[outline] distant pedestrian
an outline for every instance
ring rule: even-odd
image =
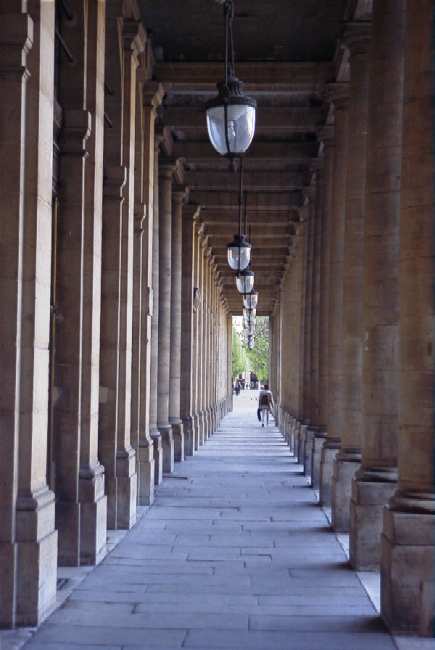
[[[260,391],[258,405],[259,403],[259,409],[261,413],[261,420],[262,426],[263,428],[266,422],[267,426],[269,423],[269,415],[272,415],[272,409],[274,405],[272,392],[269,389],[269,385],[266,383]]]

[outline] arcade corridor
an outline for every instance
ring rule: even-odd
[[[225,417],[218,430],[195,457],[184,464],[159,487],[156,500],[137,525],[100,565],[79,585],[65,605],[45,622],[26,649],[31,650],[129,650],[133,648],[175,650],[179,648],[253,650],[392,650],[396,647],[383,626],[357,576],[345,563],[345,556],[322,511],[315,504],[315,496],[277,429],[273,425],[261,430],[255,417],[256,402],[253,391],[243,391],[236,400],[234,413]]]
[[[11,631],[42,626],[32,644],[54,640],[49,650],[69,650],[77,638],[85,649],[127,647],[155,641],[163,647],[273,648],[350,650],[392,647],[352,570],[380,575],[380,616],[390,633],[435,638],[435,110],[435,0],[0,0],[0,629]],[[261,431],[252,412],[233,411],[232,318],[242,316],[245,354],[259,351],[261,316],[270,324],[270,355],[262,367],[276,404],[276,431]],[[65,606],[49,617],[66,588],[64,578],[77,571],[88,576]],[[349,568],[334,535],[349,537]]]

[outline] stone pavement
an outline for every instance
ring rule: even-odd
[[[239,408],[224,420],[220,428],[195,457],[177,466],[176,473],[167,478],[159,489],[157,499],[138,524],[95,570],[90,573],[61,608],[46,621],[26,646],[27,650],[110,650],[191,648],[201,650],[393,650],[396,646],[384,628],[355,573],[348,568],[343,550],[328,526],[325,517],[278,431],[273,425],[262,429],[256,419],[254,394],[248,391],[235,400]]]

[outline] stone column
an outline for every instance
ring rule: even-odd
[[[157,421],[162,440],[163,458],[163,472],[172,473],[174,469],[174,443],[172,427],[169,421],[169,391],[171,344],[171,249],[172,227],[172,181],[176,165],[170,164],[161,164],[159,168],[159,314],[159,330],[158,371],[157,388],[158,392],[157,415]]]
[[[181,364],[182,306],[181,302],[182,282],[182,239],[183,205],[186,195],[185,189],[179,189],[173,193],[171,254],[172,258],[171,269],[171,299],[170,366],[169,389],[169,422],[172,427],[174,442],[174,459],[178,462],[184,461],[184,434],[183,425],[180,415],[180,394]]]
[[[351,92],[349,118],[353,136],[349,141],[348,168],[346,186],[346,203],[345,236],[343,271],[343,335],[344,343],[343,366],[343,425],[340,449],[335,459],[332,490],[332,525],[335,531],[347,532],[350,528],[350,502],[352,478],[361,461],[362,421],[362,357],[364,333],[363,312],[364,234],[366,179],[367,171],[368,90],[368,51],[370,39],[371,26],[366,24],[362,26],[355,24],[347,28],[344,39],[350,51],[351,80]]]
[[[434,6],[431,0],[406,3],[403,124],[400,227],[399,293],[400,297],[400,321],[399,328],[400,354],[398,487],[384,514],[381,560],[381,614],[393,631],[422,633],[432,637],[434,622],[433,595],[435,556],[434,419],[435,378],[434,373],[434,251],[435,247],[434,218],[433,159],[435,131],[433,116],[434,86],[433,30]]]
[[[48,368],[49,359],[51,218],[53,128],[54,32],[54,7],[52,3],[34,2],[31,13],[12,13],[11,2],[0,5],[0,148],[2,155],[0,194],[0,271],[3,308],[8,315],[0,320],[2,384],[0,399],[1,442],[0,465],[0,627],[19,625],[37,625],[55,603],[57,566],[57,534],[54,527],[55,511],[54,495],[48,488],[46,478],[47,466]]]
[[[353,566],[359,570],[376,569],[379,565],[383,510],[394,490],[397,479],[397,448],[399,397],[399,247],[400,213],[401,146],[402,138],[404,9],[404,0],[378,0],[374,3],[373,32],[370,60],[369,125],[368,145],[364,267],[364,318],[365,340],[363,355],[363,431],[361,467],[353,479],[351,504],[350,559]]]
[[[163,478],[163,462],[162,441],[157,422],[158,386],[159,318],[159,188],[159,177],[158,173],[159,165],[159,144],[156,140],[154,151],[153,217],[152,271],[153,305],[153,311],[151,329],[150,390],[150,435],[153,442],[155,482],[156,486],[160,484]]]
[[[117,6],[108,7],[109,16],[108,27],[115,43],[120,35],[120,48],[112,48],[108,53],[107,65],[119,87],[117,92],[107,98],[106,107],[113,126],[105,132],[105,157],[106,161],[103,206],[102,283],[100,377],[99,454],[105,465],[108,502],[108,528],[127,529],[133,526],[136,520],[137,488],[136,455],[131,443],[131,387],[132,353],[133,277],[134,199],[136,92],[136,71],[138,63],[138,53],[143,49],[144,35],[135,21],[123,20],[122,35],[119,31],[119,18]]]
[[[194,224],[200,208],[196,206],[186,205],[183,210],[182,233],[182,266],[181,305],[182,309],[181,318],[181,376],[180,399],[180,415],[183,423],[185,454],[192,457],[194,453],[194,393],[195,371],[194,364],[195,360],[194,351],[195,342],[194,337],[194,250],[196,242]]]
[[[314,436],[313,445],[313,455],[311,477],[313,489],[320,490],[320,468],[322,449],[327,437],[328,409],[328,343],[329,321],[329,290],[330,236],[329,232],[332,215],[333,187],[335,152],[334,128],[327,125],[319,135],[323,144],[324,174],[324,190],[322,204],[320,211],[321,227],[321,236],[319,258],[319,289],[320,293],[319,306],[319,366],[318,377],[319,383],[318,398],[319,402],[318,423],[318,428]]]
[[[105,26],[105,7],[100,4],[93,5],[89,14],[84,2],[78,2],[75,7],[76,22],[62,21],[62,29],[77,62],[73,74],[65,57],[59,61],[60,77],[68,76],[68,84],[60,84],[58,98],[63,109],[60,145],[60,174],[59,191],[60,223],[56,259],[56,348],[54,354],[55,381],[58,394],[53,411],[56,502],[56,522],[59,533],[59,564],[69,566],[94,564],[106,544],[107,501],[105,494],[104,468],[98,461],[98,411],[101,269],[103,121],[104,103],[104,49],[97,52],[97,40],[104,42]]]
[[[306,200],[307,201],[306,210],[307,219],[306,224],[306,234],[304,250],[304,271],[303,294],[304,313],[303,320],[303,335],[304,339],[303,348],[304,352],[303,357],[303,424],[308,426],[311,420],[312,400],[311,371],[311,349],[312,327],[312,319],[313,253],[316,191],[316,176],[314,173],[314,181],[312,185],[305,190]]]
[[[146,59],[143,55],[139,78],[137,103],[138,109],[136,148],[135,198],[135,241],[134,264],[133,309],[133,354],[132,377],[132,435],[134,436],[137,459],[138,483],[138,504],[149,505],[154,501],[155,466],[152,440],[150,434],[150,407],[151,325],[153,309],[152,278],[152,264],[154,216],[155,129],[156,109],[160,105],[163,95],[163,89],[159,84],[147,81]]]
[[[197,352],[198,356],[198,380],[197,387],[198,395],[199,445],[203,444],[205,440],[205,434],[206,428],[204,414],[204,332],[205,310],[205,257],[204,252],[205,242],[204,227],[202,226],[199,232],[199,248],[198,271],[198,283],[200,291],[200,300],[198,314],[198,328],[197,332],[198,340]]]
[[[194,222],[193,227],[193,259],[192,263],[193,269],[193,324],[192,335],[193,339],[192,352],[192,406],[194,451],[199,448],[200,431],[199,408],[199,323],[200,301],[199,275],[200,261],[199,250],[200,252],[199,231],[200,227],[199,222]]]
[[[328,90],[335,110],[335,164],[333,182],[333,197],[329,235],[330,244],[329,275],[328,356],[328,421],[327,438],[322,450],[320,473],[320,504],[325,507],[330,507],[332,474],[334,459],[339,447],[343,424],[343,329],[342,324],[343,302],[343,272],[345,205],[347,166],[348,136],[348,91],[347,84],[332,84]]]

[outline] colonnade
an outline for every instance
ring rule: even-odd
[[[325,93],[329,108],[327,126],[321,133],[321,164],[314,172],[298,231],[298,243],[283,281],[274,313],[271,369],[272,387],[278,397],[280,426],[320,495],[320,504],[331,511],[331,526],[337,531],[350,533],[350,564],[357,570],[381,569],[381,613],[391,630],[431,634],[433,621],[433,586],[435,510],[434,457],[433,275],[434,219],[433,180],[433,5],[431,1],[374,0],[372,22],[351,23],[344,33],[344,68]]]
[[[153,52],[135,1],[74,2],[71,16],[65,4],[35,0],[24,10],[11,0],[0,5],[0,141],[2,179],[0,185],[0,266],[3,312],[1,320],[0,551],[0,626],[37,625],[55,604],[57,565],[75,566],[96,564],[105,553],[108,529],[129,529],[136,523],[137,507],[152,504],[155,486],[210,436],[231,405],[230,369],[231,322],[198,207],[190,204],[181,161],[173,158],[164,132],[157,128],[157,110],[164,96],[164,88],[152,80]]]

